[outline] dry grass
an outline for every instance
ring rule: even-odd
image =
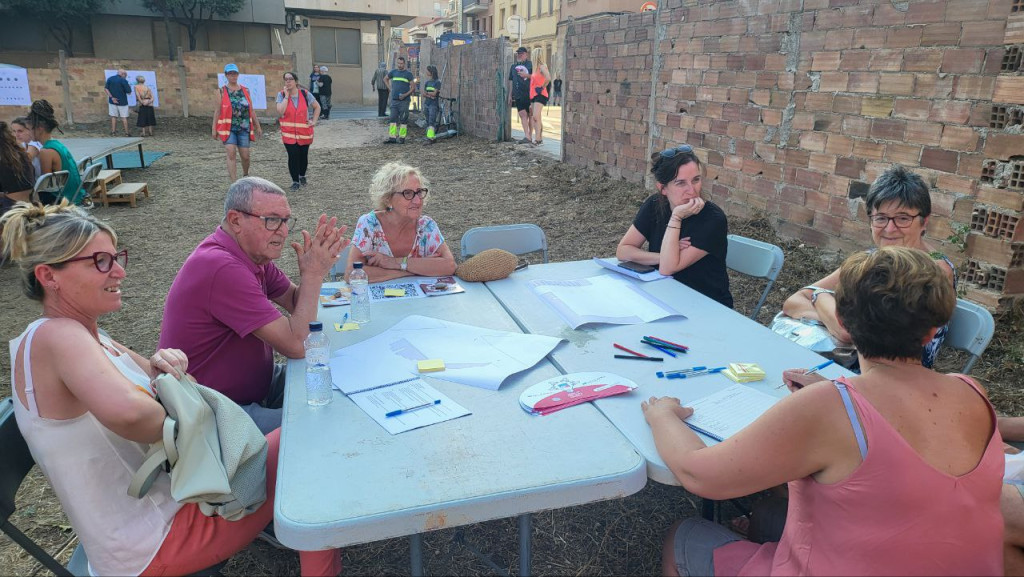
[[[554,261],[574,260],[612,254],[646,192],[640,188],[541,159],[515,146],[460,137],[427,147],[348,146],[366,140],[366,130],[384,130],[373,121],[334,121],[321,128],[310,156],[310,186],[289,196],[294,213],[306,227],[324,210],[351,224],[368,208],[367,185],[374,170],[388,160],[401,160],[421,167],[432,182],[428,213],[436,219],[453,248],[465,230],[473,226],[519,222],[535,222],[547,232]],[[121,205],[94,212],[110,222],[131,254],[129,274],[124,285],[124,308],[100,324],[119,340],[149,355],[157,340],[165,295],[178,268],[195,245],[218,225],[227,181],[220,145],[208,138],[208,120],[161,120],[157,137],[146,142],[146,149],[172,153],[146,170],[126,171],[126,181],[147,181],[154,193],[134,210]],[[650,483],[642,492],[624,499],[537,513],[532,524],[533,570],[537,575],[645,575],[659,572],[662,533],[675,519],[695,513],[696,498],[679,488]],[[455,538],[461,534],[468,545],[491,554],[504,573],[517,572],[516,520],[506,519],[424,535],[425,570],[429,574],[493,574],[492,570]],[[1024,389],[1019,371],[1024,362],[1024,312],[1020,309],[998,319],[996,338],[974,372],[987,382],[998,409],[1024,415]],[[786,264],[758,320],[767,322],[791,292],[835,269],[843,256],[777,237],[768,218],[730,222],[731,232],[778,244],[786,254]],[[36,472],[23,485],[13,522],[53,552],[74,537],[46,481]],[[385,575],[408,572],[408,540],[396,539],[345,548],[346,574]],[[223,572],[229,575],[298,575],[297,555],[257,543],[233,558]],[[21,296],[14,269],[0,269],[0,340],[11,340],[38,314],[38,306]],[[253,148],[253,173],[289,185],[284,151],[273,134]],[[0,573],[22,575],[47,573],[5,537],[0,538]],[[733,289],[738,311],[751,310],[763,284],[733,275]],[[9,357],[0,354],[0,397],[10,394]],[[103,136],[104,125],[70,130],[68,136]],[[958,368],[963,362],[947,352],[940,357],[944,370]],[[294,258],[286,254],[281,266],[290,274],[296,274]]]

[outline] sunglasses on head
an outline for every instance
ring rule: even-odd
[[[673,158],[679,154],[692,153],[694,149],[691,145],[685,144],[678,147],[667,149],[660,152],[660,155],[662,158],[669,159]]]

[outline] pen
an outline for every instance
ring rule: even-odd
[[[614,358],[619,359],[640,360],[645,361],[649,361],[662,362],[664,358],[656,357],[642,356],[622,355],[614,355]]]
[[[664,353],[674,358],[678,356],[668,349],[645,341],[643,343]]]
[[[715,368],[709,369],[702,371],[697,371],[688,373],[674,374],[667,374],[666,377],[668,379],[686,379],[684,378],[699,376],[718,373],[726,369],[726,367],[717,367]]]
[[[613,343],[613,346],[616,348],[641,358],[645,358],[648,356],[641,353],[634,351],[616,343]]]
[[[690,347],[662,339],[657,337],[649,336],[649,335],[645,337],[655,341],[659,341],[669,345],[686,350]]]
[[[342,322],[343,324],[348,321],[349,315],[349,314],[350,313],[346,312],[343,317]]]
[[[707,370],[707,366],[698,366],[688,369],[683,369],[663,372],[659,371],[655,374],[660,378],[663,378],[671,374],[679,374],[695,372]]]
[[[641,342],[664,349],[672,350],[681,353],[688,353],[688,350],[678,347],[664,343],[664,342],[648,338],[649,337],[642,337]]]
[[[414,411],[419,409],[436,405],[440,404],[442,400],[438,399],[423,404],[403,409],[399,409],[385,413],[385,417],[392,417],[397,416]]]
[[[834,360],[829,360],[813,367],[802,374],[807,375],[814,374],[823,369],[827,367],[835,362]]]

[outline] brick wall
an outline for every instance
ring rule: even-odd
[[[506,140],[509,133],[509,117],[505,105],[505,79],[512,61],[512,48],[502,39],[486,40],[477,40],[469,44],[439,48],[427,40],[421,41],[420,60],[420,81],[425,81],[427,64],[436,66],[443,82],[441,96],[447,98],[458,98],[460,132],[489,140]]]
[[[160,100],[157,116],[183,116],[183,99],[187,94],[190,116],[212,116],[215,104],[217,76],[227,62],[236,62],[243,73],[264,74],[267,80],[268,106],[272,106],[273,97],[281,84],[281,75],[295,66],[293,56],[282,56],[210,52],[185,52],[182,61],[186,75],[186,85],[182,87],[179,63],[165,60],[112,60],[89,58],[67,58],[65,64],[70,92],[70,103],[64,102],[61,69],[37,68],[28,69],[32,99],[46,99],[54,106],[58,121],[63,123],[66,119],[65,110],[69,104],[75,122],[93,122],[107,119],[107,97],[104,90],[105,70],[121,68],[139,70],[152,70],[156,74]],[[0,117],[12,117],[25,114],[29,107],[11,106],[0,106]],[[134,79],[129,78],[129,83],[134,84]],[[271,112],[266,116],[277,116]]]
[[[567,26],[566,162],[602,168],[608,175],[638,182],[644,175],[647,152],[686,142],[699,148],[709,164],[705,189],[729,214],[746,215],[757,209],[775,217],[780,233],[822,246],[852,250],[871,245],[861,198],[876,175],[897,162],[921,174],[932,187],[933,214],[927,232],[930,241],[960,261],[968,297],[991,307],[1004,306],[1012,295],[1024,295],[1024,110],[1024,6],[1020,0],[926,0],[894,3],[871,0],[767,0],[723,1],[661,0],[657,15],[610,18]],[[965,253],[945,241],[961,227],[969,227]],[[656,80],[650,102],[634,95],[653,74]],[[651,41],[654,55],[641,70],[637,53]]]

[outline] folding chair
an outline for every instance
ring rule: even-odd
[[[343,281],[351,248],[351,243],[342,250],[338,259],[331,269],[328,275],[329,282],[338,282]]]
[[[86,194],[86,198],[91,200],[92,196],[100,186],[99,178],[103,167],[101,163],[94,163],[89,165],[85,170],[81,171],[82,175],[82,187]]]
[[[970,357],[960,372],[967,375],[987,347],[994,333],[995,326],[993,318],[987,309],[971,302],[957,298],[956,308],[948,326],[948,332],[943,343],[955,349],[967,351]]]
[[[59,197],[69,178],[69,171],[63,170],[50,173],[43,174],[36,180],[31,197],[32,203],[42,203],[40,194],[45,193],[55,197]]]
[[[543,256],[543,264],[548,262],[548,248],[546,236],[542,229],[538,226],[533,224],[514,224],[485,227],[475,227],[465,232],[461,240],[461,256],[465,259],[487,249],[494,248],[502,249],[517,255],[540,251]]]
[[[728,235],[728,251],[726,264],[728,268],[746,275],[759,278],[766,278],[768,282],[750,317],[755,320],[767,297],[772,286],[783,266],[784,254],[780,248],[772,244],[736,235]]]

